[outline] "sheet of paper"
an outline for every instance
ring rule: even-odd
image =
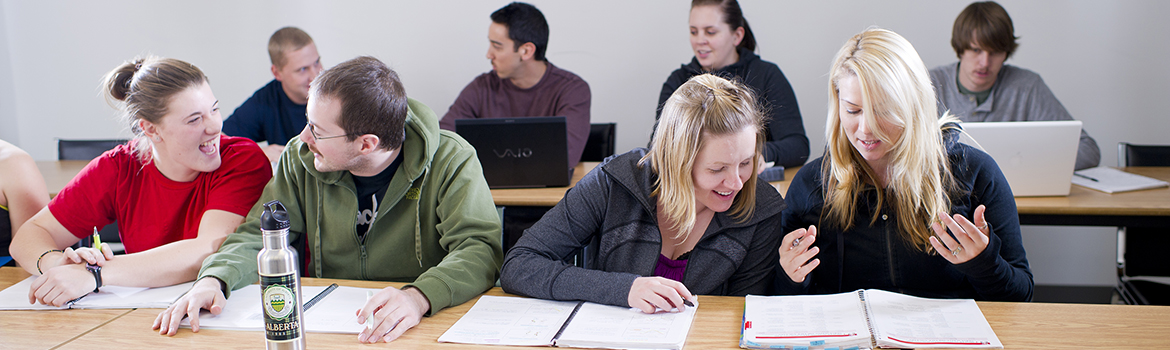
[[[478,300],[475,305],[440,337],[437,341],[455,343],[533,346],[552,346],[552,339],[561,328],[579,302],[565,301],[556,301],[528,298],[488,296],[484,295]]]
[[[191,288],[192,282],[165,287],[148,288],[109,286],[103,286],[98,293],[90,293],[71,305],[72,308],[83,309],[118,309],[141,308],[164,308]],[[45,310],[70,308],[69,306],[59,307],[28,303],[28,293],[35,276],[30,277],[0,292],[0,310]]]
[[[1165,187],[1169,185],[1167,182],[1152,178],[1126,172],[1112,168],[1105,166],[1086,169],[1074,172],[1072,179],[1073,184],[1108,193],[1113,193],[1147,189]]]
[[[372,289],[341,286],[319,301],[304,316],[306,332],[359,334],[365,326],[357,323],[356,310],[364,306],[366,291]],[[200,311],[200,328],[217,329],[261,331],[265,328],[260,299],[260,285],[253,284],[233,291],[220,315],[213,315],[207,310]],[[302,303],[319,294],[327,288],[323,286],[302,286]],[[190,329],[190,318],[182,320],[181,327]]]
[[[668,312],[664,311],[648,314],[637,309],[590,303],[584,303],[572,318],[562,334],[556,341],[557,347],[587,347],[649,349],[681,349],[685,342],[698,307],[686,307],[682,312]]]
[[[131,287],[109,286],[101,287],[101,291],[111,293],[119,297],[124,298],[128,296],[149,289],[144,287]]]
[[[922,348],[1003,348],[1001,344],[975,302],[970,299],[936,299],[922,298],[878,290],[866,290],[865,292],[870,318],[878,345],[883,347]]]
[[[359,334],[366,326],[358,323],[356,311],[364,306],[367,300],[366,296],[368,292],[377,293],[378,289],[372,289],[341,286],[332,291],[329,295],[319,301],[306,312],[305,324],[306,330],[310,332]],[[320,292],[309,292],[309,288],[315,289],[319,287],[303,287],[306,302]],[[326,287],[320,287],[322,290]]]
[[[0,292],[0,310],[45,310],[64,309],[67,307],[56,307],[49,305],[45,305],[37,303],[29,304],[28,299],[29,290],[33,281],[36,276],[30,276],[24,280],[7,288]]]

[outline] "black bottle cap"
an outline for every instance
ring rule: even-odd
[[[265,209],[261,216],[261,229],[271,231],[286,229],[290,227],[287,212],[284,206],[279,200],[274,200],[264,204]]]

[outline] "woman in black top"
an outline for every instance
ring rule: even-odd
[[[756,44],[753,34],[736,0],[693,0],[690,13],[690,41],[694,56],[690,62],[671,73],[661,89],[656,118],[660,117],[662,106],[675,90],[692,77],[704,73],[711,73],[725,78],[738,80],[750,87],[759,96],[766,112],[764,161],[787,167],[798,166],[805,163],[809,154],[809,144],[804,129],[797,101],[791,85],[776,64],[762,60],[754,52]]]

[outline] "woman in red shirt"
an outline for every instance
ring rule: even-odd
[[[239,224],[260,195],[273,171],[261,149],[250,140],[222,135],[220,108],[202,71],[189,63],[174,59],[147,57],[124,63],[106,75],[103,85],[106,97],[122,112],[136,138],[107,152],[90,162],[51,202],[16,233],[11,248],[13,256],[30,274],[39,275],[30,288],[29,300],[59,306],[106,285],[141,287],[165,286],[194,280],[202,263]],[[67,247],[116,219],[127,254],[114,256],[109,247],[72,249]]]

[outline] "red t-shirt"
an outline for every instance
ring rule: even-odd
[[[216,171],[200,173],[192,182],[176,182],[165,177],[152,162],[144,164],[135,156],[129,144],[120,145],[93,160],[53,198],[48,207],[58,221],[74,235],[80,238],[92,235],[94,226],[100,228],[117,219],[120,236],[127,253],[140,252],[173,242],[197,237],[199,224],[204,213],[209,210],[221,210],[245,216],[258,199],[272,173],[271,166],[261,148],[251,140],[239,137],[220,136],[221,165]]]

